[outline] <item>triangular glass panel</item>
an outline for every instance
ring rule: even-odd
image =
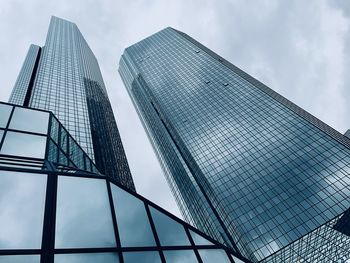
[[[161,245],[163,246],[190,245],[190,243],[186,233],[183,225],[177,222],[173,219],[156,209],[152,207],[150,207],[151,212],[152,216]]]
[[[226,253],[223,249],[199,249],[198,251],[203,262],[204,263],[220,262],[221,263],[229,263],[231,262]]]
[[[165,250],[164,253],[165,258],[167,263],[198,263],[197,257],[196,256],[193,250],[171,250],[169,251]]]
[[[128,247],[151,246],[155,246],[156,244],[153,236],[151,227],[148,218],[144,202],[118,187],[111,183],[111,188],[112,192],[114,207],[116,215],[120,238],[122,246]]]
[[[197,245],[214,245],[214,244],[202,236],[196,233],[191,230],[189,230],[190,233],[193,240],[196,246]]]

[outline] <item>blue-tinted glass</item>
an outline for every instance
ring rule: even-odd
[[[151,212],[152,216],[161,245],[163,246],[184,245],[190,245],[189,241],[184,228],[182,225],[166,215],[152,207],[150,207]]]
[[[164,255],[167,263],[197,263],[198,261],[195,254],[193,250],[173,250],[169,251],[164,251]]]
[[[0,128],[5,128],[8,122],[9,118],[12,108],[13,107],[5,104],[0,104]]]
[[[55,243],[57,248],[84,247],[110,247],[115,246],[115,240],[109,201],[107,191],[106,182],[102,179],[92,179],[60,176],[58,180],[57,201],[57,206]]]
[[[161,263],[161,261],[160,256],[158,251],[144,251],[140,252],[127,252],[123,253],[123,255],[124,263],[135,263],[139,262],[146,263]]]
[[[50,130],[50,134],[51,138],[56,142],[57,145],[59,142],[59,131],[60,125],[56,118],[54,117],[52,117]]]
[[[79,254],[56,254],[55,256],[54,263],[101,263],[119,263],[119,258],[117,253],[87,253],[83,254],[77,253]]]
[[[33,75],[37,58],[40,53],[40,47],[32,44],[29,49],[24,62],[13,89],[9,100],[10,103],[18,105],[24,105],[28,88],[30,83],[30,81]]]
[[[42,160],[45,156],[46,138],[45,136],[34,135],[15,132],[7,131],[4,142],[1,151],[2,154],[19,156],[26,157],[41,158]]]
[[[100,172],[113,179],[132,190],[135,189],[118,130],[106,89],[99,67],[98,61],[75,23],[56,17],[52,17],[50,23],[44,47],[31,45],[20,73],[10,98],[10,102],[20,105],[28,103],[28,107],[51,111],[58,119],[86,153],[97,166]],[[53,140],[58,143],[57,127],[54,127]],[[79,162],[72,160],[79,168],[86,169]],[[35,81],[30,83],[31,77],[35,75]],[[31,93],[26,93],[31,83]],[[30,94],[30,98],[26,98],[26,94]]]
[[[226,61],[185,34],[171,28],[167,28],[125,49],[120,62],[119,72],[165,169],[173,191],[187,219],[201,230],[229,246],[234,247],[227,237],[231,238],[241,252],[253,261],[258,261],[272,254],[344,212],[349,206],[349,182],[345,178],[349,175],[350,163],[350,141],[342,135]],[[338,245],[327,243],[334,248],[340,247],[341,239],[337,239]],[[335,256],[341,258],[346,256],[342,251]],[[297,247],[302,252],[306,245]]]
[[[198,249],[201,258],[203,262],[204,263],[220,262],[221,263],[230,263],[230,261],[225,251],[221,249],[200,249],[199,251]]]
[[[58,148],[54,142],[50,139],[49,143],[48,154],[48,159],[49,161],[57,163],[58,161]]]
[[[114,205],[116,213],[119,232],[122,247],[128,246],[132,247],[141,246],[155,246],[155,242],[150,225],[146,212],[144,202],[136,198],[130,194],[116,186],[112,184],[111,185]]]
[[[34,132],[36,133],[47,134],[48,125],[49,119],[49,113],[36,110],[32,110],[24,108],[16,107],[9,126],[10,129],[14,129],[24,131]]]
[[[39,263],[40,261],[40,256],[38,255],[11,255],[7,256],[0,256],[0,262],[3,263]]]
[[[2,130],[0,130],[0,142],[1,142],[3,134],[4,134],[4,131]]]
[[[46,184],[47,176],[42,174],[34,174],[15,172],[0,171],[0,249],[38,249],[41,247],[44,209],[45,202]]]
[[[190,233],[193,240],[196,246],[197,245],[213,245],[213,243],[208,240],[200,235],[196,233],[191,230],[189,230]]]

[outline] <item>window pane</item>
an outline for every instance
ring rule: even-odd
[[[119,258],[117,253],[87,253],[83,254],[56,254],[55,256],[54,263],[96,263],[100,262],[107,263],[119,263]]]
[[[227,256],[227,255],[224,250],[218,249],[201,249],[199,250],[198,250],[200,255],[203,262],[204,263],[220,262],[225,263],[230,263],[230,261]]]
[[[59,176],[58,183],[57,204],[56,227],[56,247],[61,248],[78,247],[82,248],[87,247],[110,247],[115,246],[115,240],[109,201],[107,192],[106,181],[102,179],[92,179],[73,177]]]
[[[31,174],[14,172],[0,171],[0,249],[37,249],[41,247],[44,209],[47,176],[40,174]]]
[[[10,123],[9,128],[14,129],[25,131],[35,132],[38,133],[47,134],[48,123],[49,119],[49,113],[36,110],[31,110],[29,109],[16,107]]]
[[[196,246],[197,245],[213,245],[213,243],[208,240],[200,235],[196,233],[191,230],[189,230],[190,233],[193,240]]]
[[[164,255],[167,263],[198,263],[198,261],[195,254],[193,250],[173,250],[169,251],[164,251]]]
[[[111,184],[114,206],[116,213],[119,232],[120,237],[122,246],[155,246],[155,242],[146,212],[145,207],[143,201],[136,198],[130,194],[116,186]]]
[[[9,263],[39,263],[40,261],[40,256],[38,255],[11,255],[7,256],[0,256],[0,262]]]
[[[147,263],[161,263],[161,261],[160,256],[158,251],[147,251],[143,252],[129,252],[123,253],[123,255],[124,263],[134,263],[138,262]]]
[[[51,121],[50,134],[51,138],[58,144],[59,140],[58,142],[59,132],[59,124],[56,118],[54,117],[52,117]]]
[[[12,109],[12,106],[7,105],[3,104],[0,104],[0,126],[1,128],[5,128],[8,122],[9,117]]]
[[[57,163],[58,152],[58,148],[50,138],[49,142],[48,155],[48,160],[53,162]]]
[[[15,132],[8,131],[6,134],[3,146],[2,145],[1,152],[3,154],[14,155],[18,156],[27,157],[39,158],[43,159],[45,156],[46,141],[46,137],[44,136],[33,135]]]
[[[152,207],[150,207],[151,212],[153,220],[154,221],[158,236],[160,240],[161,245],[165,246],[180,245],[190,245],[190,244],[183,226],[177,222],[161,212],[157,210]]]
[[[0,130],[0,142],[1,142],[4,131],[2,130]]]

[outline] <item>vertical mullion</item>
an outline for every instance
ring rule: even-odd
[[[55,229],[56,215],[57,193],[57,187],[58,175],[49,173],[47,176],[47,184],[46,193],[45,208],[43,224],[43,233],[41,249],[42,249],[41,256],[41,263],[54,263]]]
[[[144,203],[146,211],[153,234],[158,250],[162,261],[164,263],[166,262],[164,254],[161,248],[160,240],[159,239],[154,222],[152,217],[151,214],[148,204],[145,201]]]
[[[114,208],[113,196],[112,193],[110,183],[107,179],[106,181],[107,187],[109,200],[112,217],[113,224],[115,237],[117,247],[121,248],[121,244],[118,227],[116,216],[116,212]],[[120,262],[120,263],[124,263],[122,255],[122,252],[119,252],[118,254]]]
[[[184,226],[183,226],[187,235],[188,238],[191,244],[193,250],[196,256],[199,263],[203,263],[198,251],[196,247],[193,239],[190,233],[188,228]]]
[[[13,107],[10,114],[6,125],[4,129],[4,132],[2,138],[0,142],[0,150],[1,150],[3,143],[5,139],[5,136],[6,134],[10,123],[15,109],[15,106],[13,106]]]
[[[48,160],[49,151],[49,147],[51,135],[51,129],[52,117],[52,113],[50,113],[49,116],[48,127],[46,137],[46,142],[45,155],[45,159]]]

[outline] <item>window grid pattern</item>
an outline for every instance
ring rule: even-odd
[[[0,107],[5,107],[10,109],[11,114],[7,116],[5,121],[6,126],[0,129],[0,160],[0,165],[11,167],[21,166],[24,162],[16,156],[21,156],[25,158],[32,158],[31,165],[27,164],[28,167],[39,169],[47,169],[44,164],[43,160],[47,158],[56,169],[73,168],[84,171],[98,173],[99,172],[94,163],[52,113],[46,111],[30,109],[0,102]],[[22,126],[27,129],[20,129],[12,126],[13,123],[25,120],[17,120],[14,113],[16,109],[21,109],[32,113],[39,112],[49,116],[46,121],[46,125],[46,129],[42,131],[29,131],[35,129],[35,121],[41,122],[45,122],[43,119],[38,120],[30,119],[32,125]],[[9,143],[15,144],[11,151],[5,148],[9,139],[9,135],[24,136],[24,144],[19,143],[17,137]],[[41,140],[44,143],[36,144],[37,143],[28,144],[28,141]],[[24,147],[26,151],[20,150]],[[32,146],[34,149],[27,149]]]
[[[150,263],[160,262],[165,263],[179,262],[190,252],[193,256],[192,262],[204,263],[211,262],[214,257],[216,262],[222,263],[249,262],[228,248],[221,245],[215,241],[146,199],[105,176],[94,175],[67,170],[63,172],[59,172],[51,170],[41,171],[31,169],[25,166],[15,168],[3,167],[0,163],[0,185],[3,185],[3,178],[27,176],[40,178],[47,177],[45,199],[45,204],[35,208],[41,211],[30,211],[44,216],[42,221],[43,227],[38,235],[38,229],[25,228],[21,231],[26,231],[25,235],[33,234],[35,243],[34,245],[25,240],[17,240],[10,250],[2,241],[12,237],[3,233],[0,239],[0,261],[22,258],[26,262],[33,258],[42,263],[65,262],[76,262],[77,258],[85,262],[118,262],[123,263],[146,262],[147,256],[152,255]],[[20,180],[13,180],[13,184],[2,190],[2,194],[6,195],[12,188],[17,190]],[[148,226],[149,231],[135,231],[135,224]],[[106,244],[106,227],[112,229],[108,231],[109,239],[116,240]],[[8,224],[16,224],[18,221],[4,221],[2,227]],[[28,197],[34,200],[37,193],[32,191]],[[1,211],[6,210],[6,205],[14,205],[0,203]],[[132,217],[122,219],[125,214]],[[26,217],[29,225],[31,217]],[[140,240],[144,240],[145,244],[139,244]],[[67,231],[73,227],[75,231]],[[127,243],[124,238],[130,239]]]
[[[23,105],[26,97],[27,92],[33,72],[35,65],[36,60],[40,50],[40,47],[32,44],[29,49],[27,53],[26,57],[13,89],[9,99],[9,103],[15,104],[18,105]]]
[[[317,262],[321,263],[334,262],[347,262],[350,258],[350,236],[334,229],[335,227],[347,213],[349,215],[350,210],[347,210],[347,212],[330,221],[304,236],[300,239],[296,241],[260,262],[263,263],[296,262]],[[349,222],[349,218],[345,219]]]
[[[120,72],[131,71],[124,78],[126,83],[140,74],[146,83],[149,95],[147,99],[153,102],[160,114],[157,118],[163,119],[163,123],[157,129],[166,129],[172,136],[182,155],[194,172],[193,176],[202,186],[242,253],[253,261],[261,260],[272,254],[344,212],[350,206],[349,191],[350,152],[347,138],[333,131],[320,121],[307,115],[303,116],[274,93],[264,90],[239,70],[234,70],[223,64],[223,60],[209,53],[171,28],[168,28],[126,49],[122,59]],[[147,110],[134,94],[129,91],[142,117]],[[175,196],[189,196],[190,188],[183,190],[178,186],[172,188],[174,192],[179,191]],[[170,150],[156,146],[158,155],[166,156]],[[186,212],[201,215],[201,211],[192,209]],[[192,199],[181,197],[179,203]],[[210,229],[200,228],[208,233],[212,233]],[[158,136],[148,131],[150,136]],[[172,173],[171,177],[176,177],[177,173]],[[169,160],[160,158],[164,163]],[[248,249],[244,249],[248,243]]]
[[[26,104],[21,105],[52,111],[98,167],[99,171],[113,177],[131,189],[136,190],[133,181],[112,109],[99,67],[97,60],[78,28],[75,24],[52,16],[45,45],[41,50],[40,60],[36,62],[36,73],[23,71],[18,78],[32,78],[30,92],[23,91],[21,94],[26,97]],[[64,155],[58,154],[58,158],[62,164],[68,162]],[[32,52],[29,52],[25,65],[32,61]],[[74,151],[74,143],[73,145],[71,150]],[[55,145],[51,141],[49,145]]]
[[[87,57],[83,57],[81,49],[88,49],[89,48],[79,30],[75,24],[52,16],[45,44],[43,48],[38,71],[35,82],[33,92],[29,106],[35,108],[43,109],[52,111],[93,160],[94,156],[86,98],[86,94],[83,80],[84,72],[82,65]]]
[[[120,73],[126,85],[131,85],[129,90],[141,105],[143,113],[140,117],[146,119],[143,122],[145,128],[150,133],[154,133],[154,136],[149,136],[154,147],[160,151],[167,150],[165,155],[158,154],[158,156],[165,172],[167,181],[171,186],[172,191],[183,215],[185,215],[187,221],[203,228],[201,229],[209,229],[211,234],[215,239],[220,241],[225,244],[232,244],[216,218],[212,217],[213,211],[206,201],[206,198],[200,190],[196,182],[186,164],[177,149],[169,135],[165,130],[161,128],[162,124],[156,112],[145,96],[145,90],[141,87],[146,84],[140,78],[130,84],[128,76],[129,71],[123,71],[126,67],[120,67]],[[201,214],[192,214],[188,212],[192,210],[201,211]],[[186,191],[188,195],[178,195],[181,191]],[[181,188],[181,190],[174,191],[175,187]],[[176,173],[176,177],[169,176]],[[126,63],[125,59],[120,63]],[[178,200],[184,198],[189,200]],[[134,105],[138,108],[138,103]]]

